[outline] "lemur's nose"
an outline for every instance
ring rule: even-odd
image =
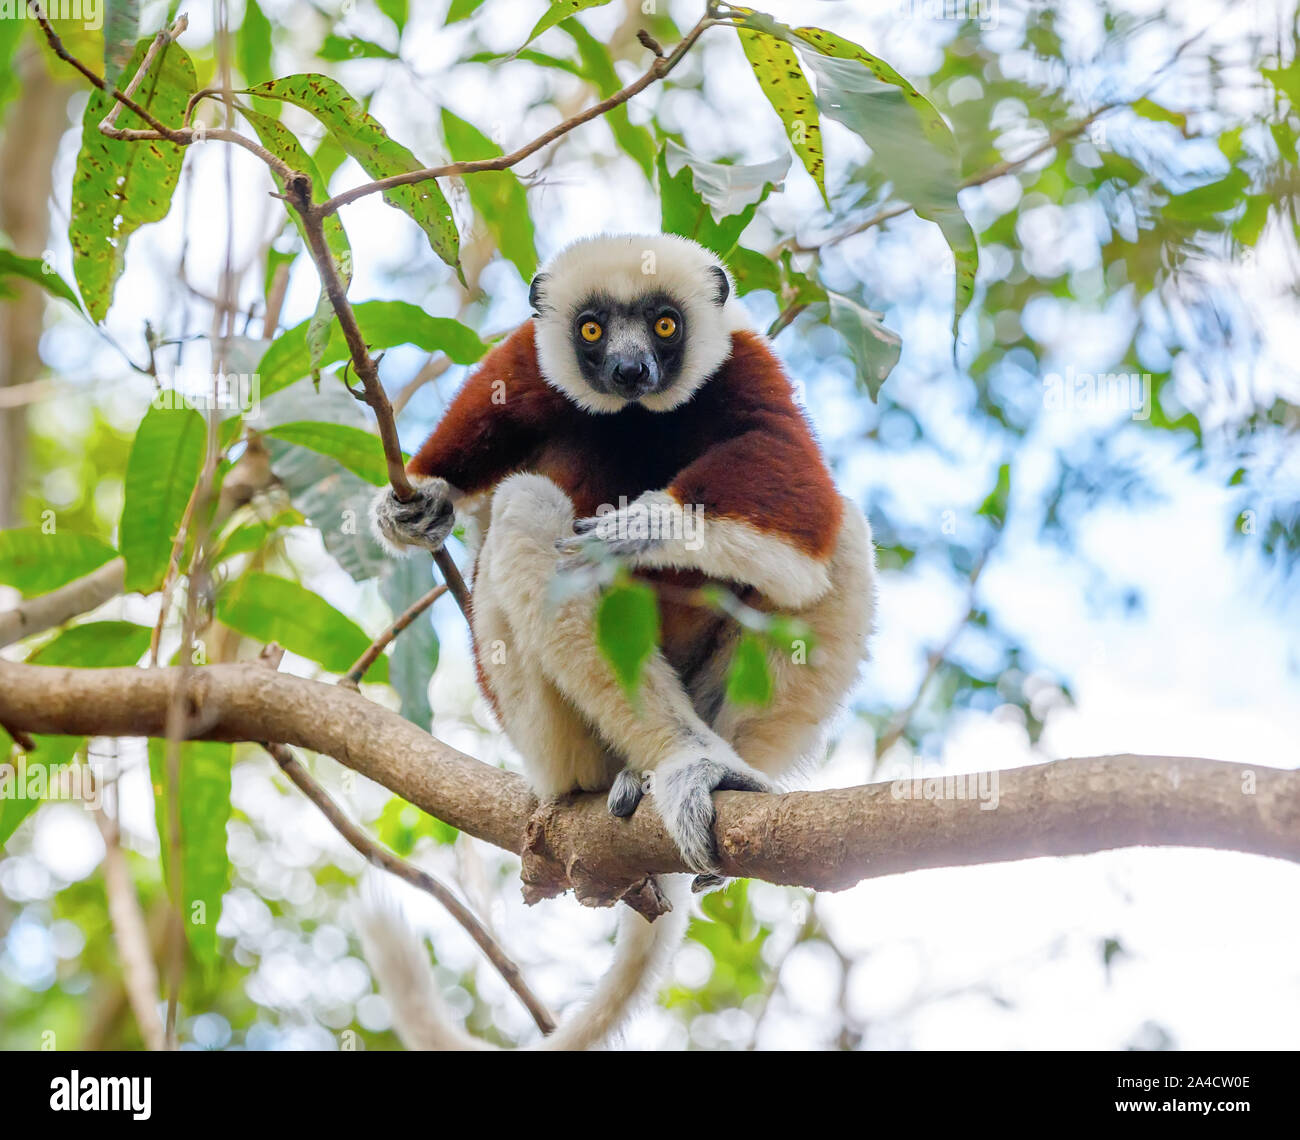
[[[619,386],[631,390],[641,388],[649,375],[649,367],[642,361],[621,361],[615,365],[613,379]]]

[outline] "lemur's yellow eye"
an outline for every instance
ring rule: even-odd
[[[600,324],[592,319],[583,323],[580,328],[580,334],[586,342],[593,343],[600,339],[603,330]]]
[[[676,320],[670,316],[664,315],[657,320],[654,327],[658,336],[662,338],[667,338],[672,336],[676,332],[677,326]]]

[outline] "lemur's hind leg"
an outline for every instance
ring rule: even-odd
[[[596,644],[594,632],[595,596],[585,595],[557,603],[549,598],[558,558],[555,541],[572,534],[573,510],[567,495],[548,479],[534,474],[517,474],[503,481],[495,491],[489,528],[479,558],[479,577],[475,587],[476,632],[482,657],[494,628],[506,645],[506,656],[517,652],[522,669],[535,669],[577,714],[635,772],[654,772],[654,804],[688,865],[702,872],[716,868],[711,791],[718,789],[769,790],[770,784],[699,718],[675,671],[657,651],[646,664],[633,705]],[[522,717],[514,717],[518,734],[507,726],[513,742],[538,769],[529,773],[539,791],[563,784],[566,774],[553,768],[544,753],[526,743],[535,726]],[[611,787],[611,807],[629,813],[636,803],[635,777],[616,779],[611,771],[602,786]],[[477,617],[485,577],[488,584],[491,616]]]
[[[503,543],[498,541],[484,548],[479,557],[473,589],[472,626],[478,667],[494,699],[493,704],[502,728],[524,760],[530,784],[540,797],[553,797],[573,790],[602,791],[610,786],[622,763],[543,672],[532,644],[517,638],[508,620],[503,602],[510,592],[518,589],[495,554]]]

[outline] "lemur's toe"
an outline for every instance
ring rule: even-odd
[[[635,811],[644,795],[641,776],[630,768],[624,768],[617,776],[609,792],[607,802],[609,812],[620,819],[630,817]]]

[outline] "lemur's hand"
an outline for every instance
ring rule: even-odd
[[[640,535],[636,527],[630,525],[626,512],[612,511],[600,516],[576,519],[573,524],[573,534],[557,540],[555,544],[557,552],[563,557],[562,568],[573,568],[612,557],[633,561],[659,544],[660,539]]]
[[[687,865],[700,874],[700,879],[715,879],[719,864],[713,830],[716,815],[711,793],[716,790],[770,792],[776,789],[764,776],[748,765],[723,740],[699,740],[659,764],[652,772],[643,775],[627,767],[617,776],[606,801],[610,812],[619,817],[631,816],[647,793]],[[698,882],[696,890],[715,884]]]
[[[372,502],[372,524],[377,537],[396,552],[404,553],[403,547],[416,546],[435,552],[441,548],[454,526],[454,512],[449,485],[443,479],[431,478],[414,485],[414,497],[404,502],[398,499],[391,487],[381,491]]]

